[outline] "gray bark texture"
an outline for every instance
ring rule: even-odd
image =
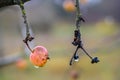
[[[14,5],[17,5],[17,1],[20,1],[18,0],[0,0],[0,8],[3,7]],[[24,2],[22,3],[24,3],[28,1],[31,1],[29,0],[20,0]]]

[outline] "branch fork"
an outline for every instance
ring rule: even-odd
[[[75,4],[76,10],[76,30],[74,32],[74,41],[71,43],[75,46],[77,46],[77,47],[72,57],[71,58],[69,65],[72,65],[73,61],[74,59],[74,61],[78,61],[79,59],[79,57],[77,53],[80,48],[91,60],[92,65],[94,63],[98,63],[99,61],[98,57],[94,57],[94,58],[88,54],[88,52],[84,49],[81,38],[81,34],[79,28],[80,28],[80,24],[81,22],[85,22],[84,18],[82,17],[80,13],[79,0],[76,0],[76,6]]]
[[[29,34],[28,33],[26,37],[23,41],[31,52],[33,52],[33,51],[30,47],[28,43],[29,42],[30,42],[35,38],[33,37]]]

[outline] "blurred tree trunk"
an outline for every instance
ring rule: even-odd
[[[12,5],[16,5],[17,4],[17,0],[0,0],[0,8],[3,7]],[[20,0],[23,1],[25,3],[26,2],[31,0]]]

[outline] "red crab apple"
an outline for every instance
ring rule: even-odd
[[[65,11],[72,12],[74,12],[76,8],[75,7],[74,3],[70,0],[65,0],[63,3],[63,7]]]
[[[79,76],[77,71],[76,70],[72,70],[70,73],[71,78],[74,80],[78,79]]]
[[[26,60],[22,59],[18,59],[20,60],[17,60],[16,64],[17,68],[21,69],[22,70],[26,69],[27,65],[27,64]]]
[[[31,54],[30,55],[30,60],[33,64],[34,65],[38,67],[43,67],[49,58],[48,56],[48,52],[46,48],[42,46],[36,46],[33,50]]]

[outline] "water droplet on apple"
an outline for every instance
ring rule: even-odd
[[[39,66],[34,66],[35,68],[39,68]]]

